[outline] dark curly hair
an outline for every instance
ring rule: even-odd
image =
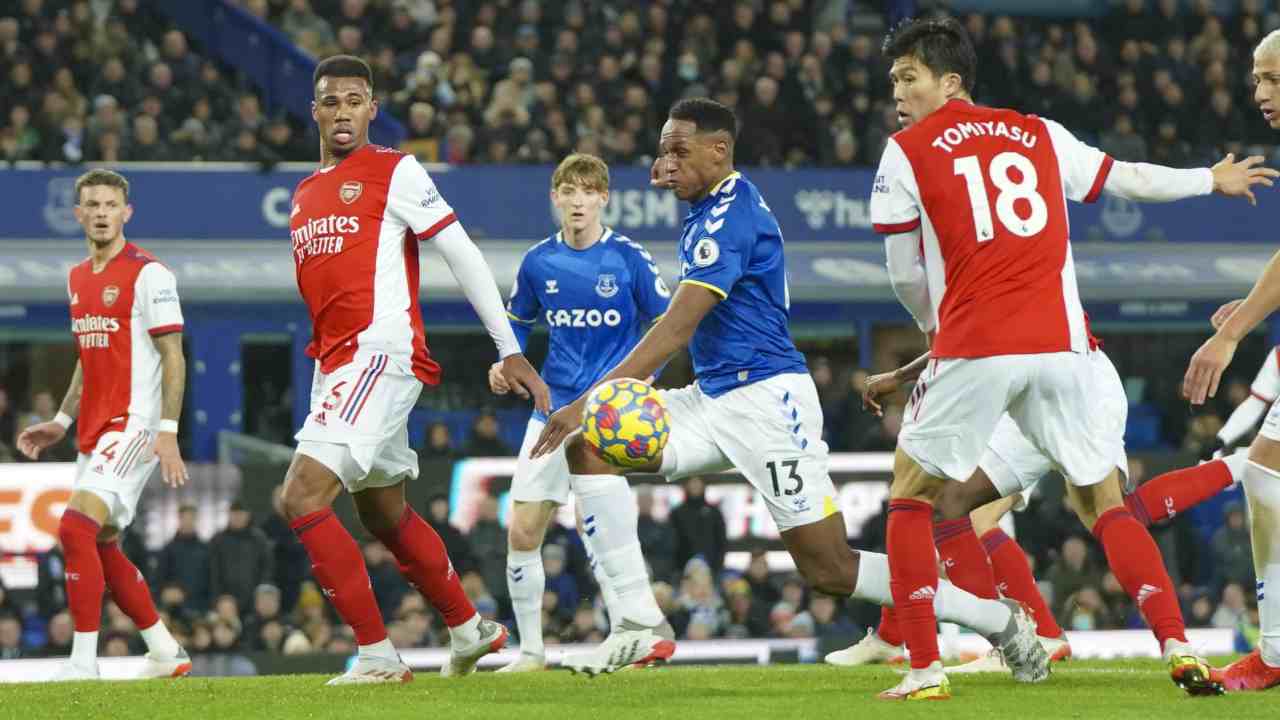
[[[882,52],[887,61],[891,63],[902,57],[915,57],[936,76],[952,73],[959,74],[965,91],[972,93],[976,83],[977,61],[976,53],[968,34],[960,23],[953,18],[940,18],[932,19],[916,18],[905,20],[890,30],[883,41]]]

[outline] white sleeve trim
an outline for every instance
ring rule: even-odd
[[[1146,163],[1136,163],[1116,161],[1111,169],[1103,188],[1104,192],[1129,200],[1143,202],[1169,202],[1213,193],[1213,174],[1209,168],[1181,169]]]
[[[1227,445],[1233,445],[1252,428],[1271,405],[1255,395],[1250,395],[1239,405],[1234,410],[1217,435]]]
[[[501,359],[522,352],[511,326],[500,292],[492,273],[480,250],[470,238],[460,223],[453,222],[436,233],[432,240],[497,347]]]

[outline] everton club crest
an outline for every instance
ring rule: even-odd
[[[616,295],[619,289],[615,274],[600,274],[595,289],[598,295],[603,298],[610,298]]]

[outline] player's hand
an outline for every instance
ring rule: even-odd
[[[660,189],[670,189],[675,187],[674,174],[667,160],[660,155],[654,162],[651,168],[651,176],[650,183],[652,187]]]
[[[1194,405],[1203,405],[1207,399],[1215,396],[1223,373],[1233,357],[1238,343],[1219,334],[1215,334],[1204,343],[1194,354],[1184,377],[1181,394]]]
[[[862,404],[863,408],[878,417],[883,415],[883,409],[880,402],[884,397],[897,391],[901,385],[901,380],[897,377],[896,372],[889,372],[869,376],[865,382],[862,394]]]
[[[67,430],[57,423],[49,421],[33,425],[25,429],[17,438],[17,448],[24,456],[31,460],[37,460],[42,451],[62,440]]]
[[[1210,321],[1212,327],[1216,330],[1220,328],[1234,312],[1244,301],[1244,299],[1238,299],[1229,302],[1221,306],[1213,315]]]
[[[189,477],[185,464],[181,457],[177,441],[176,433],[158,432],[154,444],[153,451],[159,461],[163,481],[168,485],[175,488],[184,485]]]
[[[551,409],[550,391],[547,385],[531,365],[523,354],[518,353],[506,357],[501,363],[501,373],[509,388],[522,398],[527,399],[532,398],[536,409],[544,413],[549,413]]]
[[[510,392],[511,387],[502,373],[503,362],[496,362],[489,368],[488,378],[491,390],[495,395],[504,395]]]
[[[1280,175],[1279,171],[1259,165],[1266,159],[1262,156],[1258,155],[1248,157],[1238,162],[1234,160],[1234,154],[1229,154],[1211,168],[1214,182],[1214,191],[1227,196],[1247,197],[1252,206],[1258,204],[1251,188],[1259,184],[1270,187],[1274,184],[1272,179]]]
[[[530,451],[530,458],[535,459],[555,451],[567,437],[580,430],[586,395],[582,398],[560,409],[550,416],[537,441]]]

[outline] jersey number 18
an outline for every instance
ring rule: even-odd
[[[1008,151],[992,157],[988,170],[992,182],[999,191],[996,200],[996,216],[1007,230],[1021,237],[1031,237],[1041,232],[1048,223],[1048,209],[1044,199],[1037,191],[1038,176],[1031,160],[1019,153]],[[993,219],[985,182],[978,158],[973,155],[954,160],[954,174],[964,177],[973,213],[977,242],[982,243],[994,239]],[[1030,205],[1029,217],[1022,218],[1015,208],[1015,201],[1022,199]],[[1010,170],[1017,170],[1021,178],[1016,181],[1010,174]]]

